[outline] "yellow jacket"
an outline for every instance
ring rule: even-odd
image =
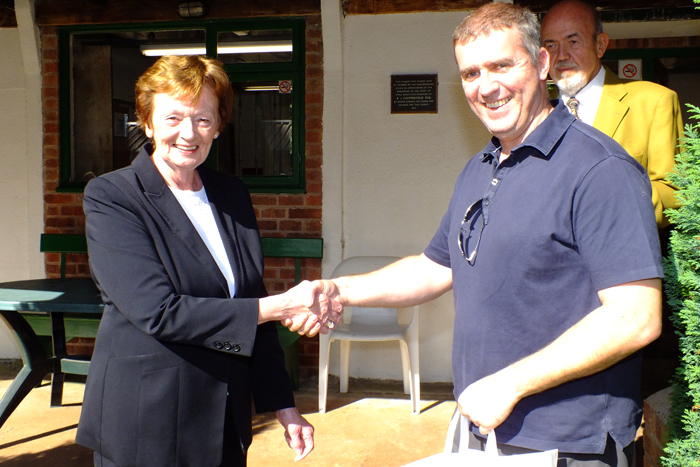
[[[614,139],[635,159],[646,169],[652,184],[652,197],[658,226],[663,227],[669,224],[663,213],[664,209],[677,207],[677,201],[674,195],[675,188],[665,179],[667,173],[672,172],[675,161],[675,155],[679,153],[679,138],[682,134],[683,126],[679,100],[675,92],[663,86],[647,81],[623,81],[606,68],[603,92],[593,126]]]

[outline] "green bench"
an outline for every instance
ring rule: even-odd
[[[61,406],[63,386],[65,374],[88,375],[90,355],[67,355],[66,342],[76,337],[96,338],[100,316],[75,315],[60,313],[52,313],[51,317],[32,313],[23,313],[24,317],[37,335],[51,338],[50,350],[60,363],[52,374],[52,387],[51,406]],[[267,258],[295,258],[295,285],[301,281],[301,263],[303,258],[323,258],[323,238],[280,238],[266,237],[262,239],[263,255]],[[60,253],[60,277],[66,277],[66,259],[68,254],[87,253],[87,245],[85,236],[81,234],[41,234],[40,251],[44,253]],[[278,333],[285,355],[286,366],[294,387],[298,388],[299,379],[297,342],[299,335],[278,324]]]
[[[294,285],[298,284],[301,280],[301,262],[303,258],[323,258],[323,238],[284,238],[262,237],[263,256],[267,258],[295,258],[295,274]],[[299,389],[298,340],[300,336],[297,332],[290,331],[285,327],[278,323],[277,327],[280,343],[285,355],[285,365],[294,389]]]

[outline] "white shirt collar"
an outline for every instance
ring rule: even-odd
[[[578,109],[579,119],[585,123],[593,125],[602,94],[605,77],[605,69],[602,65],[600,69],[594,78],[583,88],[578,92],[575,96],[579,103]],[[566,104],[571,97],[562,92],[562,97]]]

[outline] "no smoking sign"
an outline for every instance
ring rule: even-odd
[[[642,59],[627,59],[625,60],[619,60],[618,71],[618,76],[623,79],[632,80],[642,80]]]
[[[283,94],[287,94],[291,93],[292,89],[292,82],[289,80],[280,80],[278,85],[279,91],[279,93]]]

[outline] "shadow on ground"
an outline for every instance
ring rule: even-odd
[[[71,443],[55,447],[42,452],[22,454],[14,457],[0,457],[0,463],[4,467],[91,467],[94,465],[92,451],[89,449],[79,445]]]

